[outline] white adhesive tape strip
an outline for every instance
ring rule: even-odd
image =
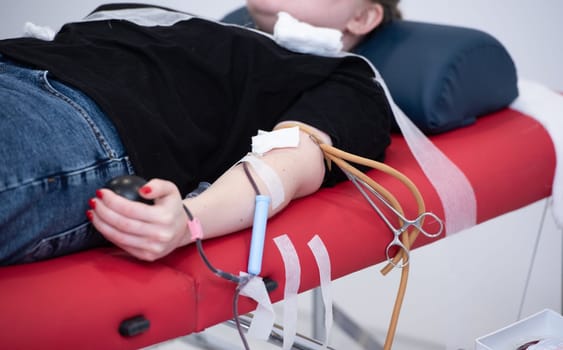
[[[292,348],[297,334],[298,304],[298,292],[300,284],[301,269],[298,255],[296,250],[290,239],[287,235],[281,235],[273,239],[282,257],[285,270],[285,283],[283,309],[283,350],[288,350]]]
[[[297,147],[299,144],[299,127],[292,127],[290,128],[283,128],[268,132],[268,131],[259,130],[257,135],[252,137],[252,153],[261,155],[273,149],[278,148]]]
[[[318,266],[320,277],[320,284],[322,297],[324,305],[325,325],[325,338],[323,342],[323,348],[327,348],[328,343],[333,322],[333,315],[331,285],[331,269],[330,258],[326,247],[321,239],[317,234],[307,243],[314,256]]]
[[[444,212],[446,232],[448,234],[456,233],[472,226],[476,225],[477,211],[477,205],[474,191],[472,186],[464,173],[423,134],[415,125],[411,120],[406,117],[402,111],[396,109],[394,112],[396,116],[396,120],[410,148],[425,174],[434,186],[441,200]]]
[[[270,335],[271,334],[275,319],[275,315],[274,310],[263,280],[257,276],[252,276],[246,285],[241,289],[240,294],[253,299],[258,303],[257,308],[254,312],[254,314],[248,333],[249,336],[260,340],[268,340]],[[248,274],[240,272],[240,276],[249,276]]]
[[[285,198],[285,194],[283,185],[280,178],[274,170],[267,164],[256,156],[249,154],[241,159],[240,162],[246,162],[250,164],[253,168],[255,172],[258,176],[264,183],[268,189],[271,200],[272,207],[274,210],[282,204]]]
[[[413,155],[421,167],[426,176],[434,187],[440,198],[444,212],[446,234],[452,234],[476,225],[477,213],[477,204],[473,187],[461,169],[454,163],[436,146],[429,140],[395,103],[386,85],[378,71],[372,66],[376,73],[377,79],[385,91],[397,123]]]

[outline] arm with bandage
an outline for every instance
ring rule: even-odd
[[[106,189],[98,190],[92,222],[107,239],[139,259],[153,261],[168,254],[175,249],[192,242],[192,232],[189,232],[188,219],[182,208],[183,203],[201,223],[205,238],[212,238],[240,230],[252,226],[254,211],[254,202],[256,194],[240,162],[227,171],[204,192],[195,198],[182,199],[177,188],[173,183],[158,179],[151,180],[139,190],[141,196],[155,201],[153,206],[127,200]],[[325,173],[325,169],[322,151],[308,134],[300,132],[298,146],[272,149],[259,157],[260,161],[272,171],[279,180],[283,197],[279,205],[269,207],[268,218],[280,211],[293,199],[314,193],[321,186]],[[262,194],[270,195],[267,182],[251,165],[248,169]],[[314,128],[317,137],[330,144],[330,136]]]

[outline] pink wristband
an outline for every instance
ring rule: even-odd
[[[192,241],[194,241],[198,239],[203,239],[203,230],[200,221],[196,218],[192,219],[194,220],[188,220],[188,227],[190,231]]]

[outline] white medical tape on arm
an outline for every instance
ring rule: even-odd
[[[274,324],[275,318],[274,310],[263,280],[257,276],[252,276],[246,285],[240,290],[240,294],[249,297],[257,302],[258,304],[253,316],[252,322],[248,331],[248,335],[256,339],[263,340],[267,340],[271,333]],[[241,272],[239,276],[243,277],[245,276],[249,277],[249,275]]]
[[[282,204],[285,198],[285,194],[283,185],[280,178],[274,170],[267,164],[259,158],[252,154],[248,154],[248,155],[242,158],[239,162],[245,162],[251,165],[257,175],[267,187],[271,200],[272,209],[274,210]]]
[[[384,89],[398,125],[413,155],[428,179],[434,187],[441,201],[443,208],[445,225],[447,234],[452,234],[476,225],[477,205],[474,190],[464,173],[438,148],[425,136],[395,103],[388,89],[379,72],[374,68],[377,74],[377,80]]]
[[[261,155],[273,149],[278,148],[297,147],[299,144],[299,138],[300,136],[298,127],[292,127],[290,128],[282,128],[270,132],[259,130],[257,135],[252,137],[252,153]]]
[[[325,325],[325,338],[323,342],[323,348],[327,347],[333,322],[333,315],[331,287],[331,269],[330,258],[326,247],[319,236],[317,234],[307,243],[314,256],[319,269],[321,293],[324,305]]]
[[[297,334],[298,304],[298,292],[300,284],[301,272],[299,258],[296,250],[290,239],[287,235],[281,235],[273,239],[282,257],[285,270],[285,283],[283,309],[283,350],[288,350],[292,348]]]
[[[257,135],[252,137],[252,152],[243,158],[238,162],[247,162],[252,166],[257,176],[261,179],[268,189],[271,200],[272,209],[274,210],[282,204],[285,199],[285,194],[283,184],[277,173],[266,163],[258,157],[271,150],[277,148],[298,147],[300,138],[300,132],[298,127],[278,129],[270,132],[259,130]]]

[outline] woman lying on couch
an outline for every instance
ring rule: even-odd
[[[30,262],[75,252],[110,242],[142,260],[155,260],[192,241],[182,203],[200,220],[207,239],[251,226],[255,192],[239,160],[251,150],[249,143],[258,130],[272,130],[290,121],[311,127],[322,141],[364,157],[381,160],[389,143],[391,111],[382,88],[374,80],[374,72],[363,59],[353,56],[331,57],[290,52],[259,32],[206,20],[161,7],[128,4],[102,5],[82,21],[66,24],[52,40],[23,38],[0,40],[0,265]],[[394,13],[377,1],[313,1],[247,2],[259,27],[270,31],[275,12],[284,11],[301,20],[340,30],[345,51]],[[255,157],[278,177],[283,197],[278,206],[270,206],[268,216],[277,213],[293,199],[313,193],[323,185],[329,185],[346,178],[337,170],[327,171],[318,145],[301,131],[298,146],[273,149]],[[151,180],[139,190],[141,196],[154,201],[154,205],[130,201],[102,187],[111,179],[123,174],[136,174]],[[268,183],[255,168],[248,167],[261,192],[269,195]],[[184,198],[203,180],[214,184],[196,198]]]

